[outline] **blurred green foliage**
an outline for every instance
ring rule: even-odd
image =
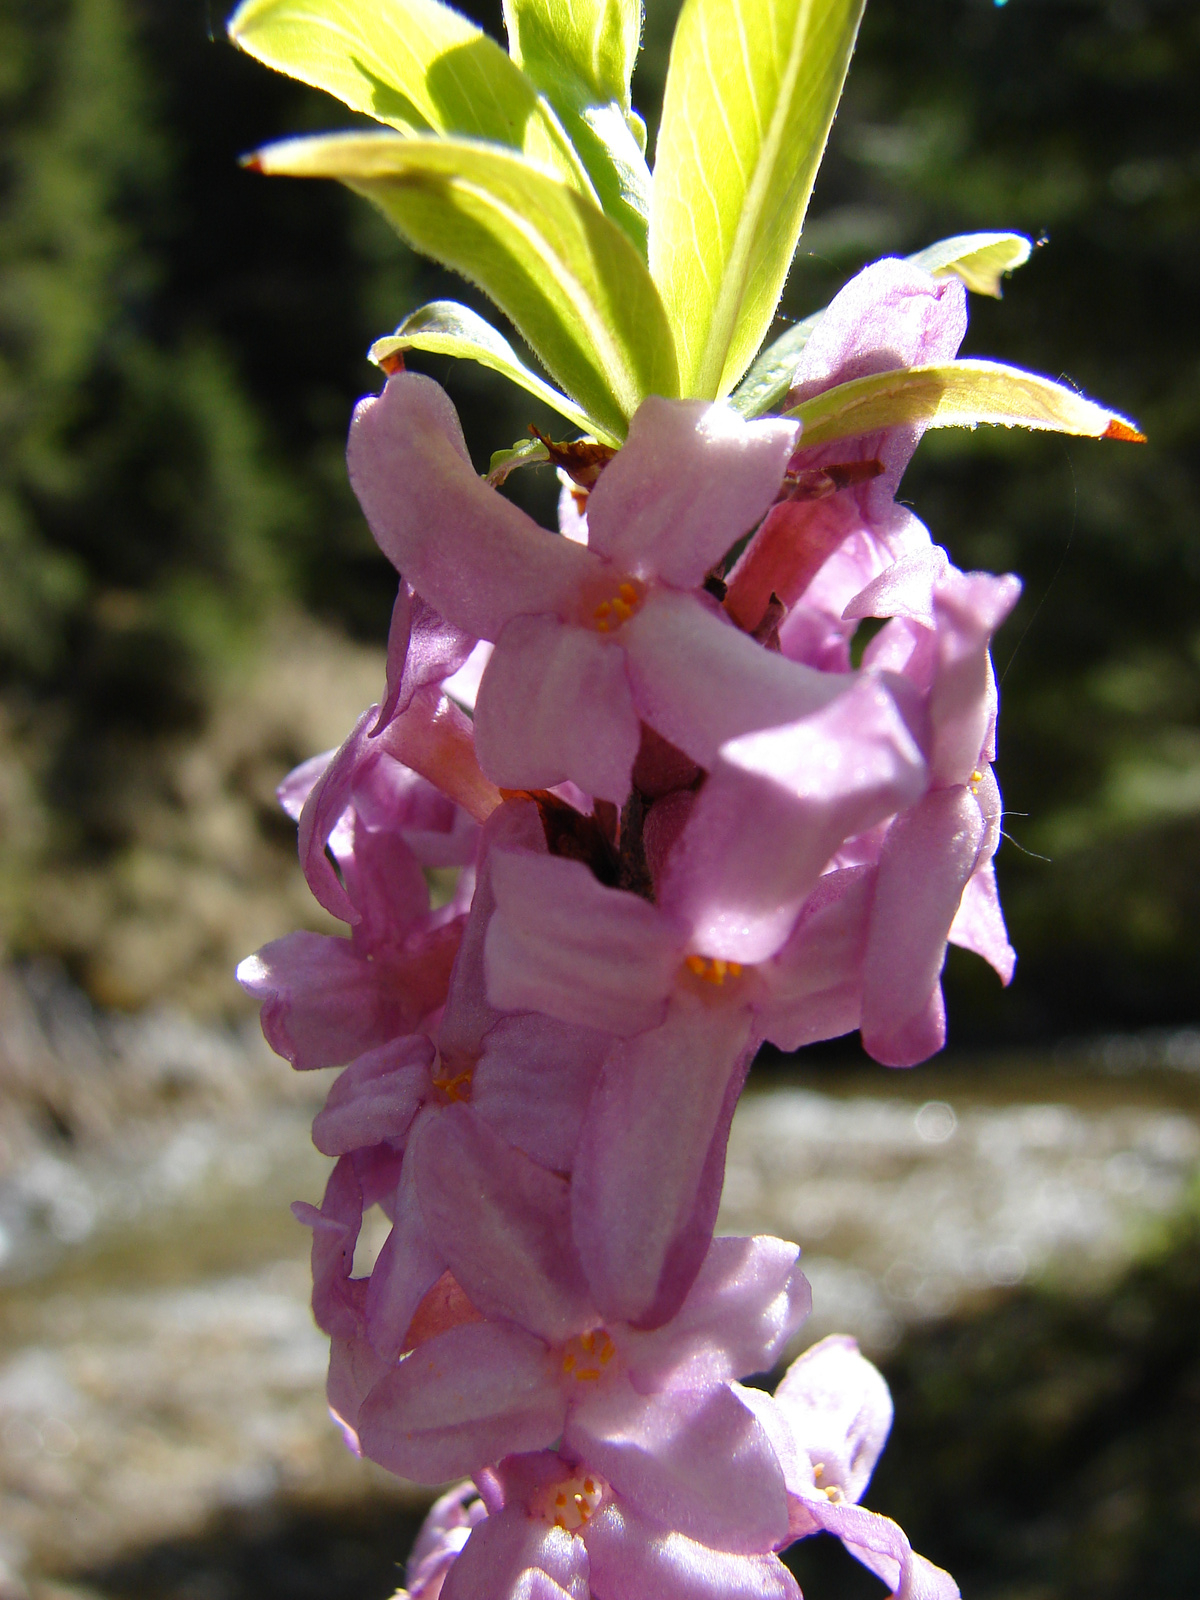
[[[1144,423],[1152,441],[1142,449],[981,433],[928,439],[903,490],[959,563],[1021,572],[1026,596],[998,642],[1004,701],[1000,771],[1015,847],[1001,852],[1002,888],[1022,966],[1008,996],[970,957],[950,964],[955,1039],[1042,1035],[1192,1018],[1200,985],[1200,459],[1200,321],[1193,284],[1200,231],[1200,13],[1190,0],[873,0],[782,314],[802,317],[868,259],[972,228],[1017,228],[1047,240],[998,305],[975,300],[967,349],[1066,377]],[[223,40],[223,13],[196,0],[0,0],[0,681],[5,709],[32,749],[54,820],[53,851],[114,849],[91,794],[120,779],[122,750],[202,725],[216,676],[238,670],[273,607],[297,604],[361,637],[382,640],[395,585],[345,487],[342,453],[350,406],[377,379],[362,352],[414,305],[443,293],[481,303],[453,280],[409,256],[369,209],[332,185],[263,180],[236,167],[238,154],[280,133],[346,126],[345,109],[240,57]],[[451,388],[479,462],[547,416],[467,363],[425,362]],[[676,4],[651,0],[634,99],[654,123]],[[515,493],[547,515],[554,485],[536,472],[515,477]],[[498,34],[499,4],[467,8]]]

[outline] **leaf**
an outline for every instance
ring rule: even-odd
[[[461,14],[436,0],[245,0],[228,23],[232,41],[261,62],[332,94],[351,107],[407,133],[438,133],[477,138],[521,150],[529,160],[588,193],[591,188],[580,160],[553,111],[501,47]]]
[[[517,442],[512,448],[495,451],[491,456],[486,481],[494,487],[500,487],[513,470],[526,465],[548,464],[550,460],[549,453],[543,441],[531,439]]]
[[[929,246],[907,259],[937,277],[956,275],[973,292],[998,298],[1002,295],[1001,280],[1003,276],[1027,262],[1032,252],[1031,242],[1023,236],[1010,233],[976,233],[950,237]]]
[[[1145,437],[1132,422],[1047,378],[1015,368],[980,360],[967,360],[876,374],[839,385],[813,397],[785,414],[803,422],[802,445],[812,446],[892,427],[920,423],[930,427],[974,426],[981,423],[1060,432],[1074,435],[1142,442]]]
[[[630,82],[641,33],[641,0],[505,0],[504,13],[511,54],[530,80],[553,105],[588,172],[604,211],[627,233],[644,257],[649,213],[650,175],[644,156],[644,128],[631,112]]]
[[[731,398],[729,403],[746,419],[760,416],[785,396],[791,387],[798,361],[809,338],[824,314],[821,309],[791,327],[760,354]]]
[[[653,182],[649,244],[650,271],[662,294],[676,342],[683,394],[707,397],[727,394],[741,377],[769,328],[792,258],[854,43],[865,0],[685,0],[673,40]]]
[[[455,139],[407,139],[392,135],[341,135],[283,142],[260,151],[249,163],[268,173],[338,178],[375,203],[413,247],[466,276],[491,296],[558,383],[608,438],[623,439],[628,419],[649,393],[675,398],[679,391],[673,346],[663,307],[646,267],[625,235],[587,199],[507,151]]]
[[[415,310],[405,317],[393,334],[376,340],[368,352],[368,359],[383,367],[390,356],[411,348],[453,357],[471,359],[506,377],[589,433],[596,427],[587,414],[530,370],[500,333],[468,307],[452,301],[435,301]]]
[[[640,40],[642,24],[642,0],[504,0],[504,16],[513,59],[527,69],[530,60],[552,64],[556,62],[588,88],[591,98],[598,103],[613,101],[629,111],[631,78]]]
[[[1031,254],[1031,242],[1016,234],[978,233],[947,238],[906,259],[937,277],[956,275],[974,292],[1001,297],[1000,276],[1025,263]],[[770,345],[759,356],[731,398],[731,404],[746,418],[759,417],[784,397],[791,386],[800,355],[823,314],[821,309],[793,326]]]

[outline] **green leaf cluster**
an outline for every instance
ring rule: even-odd
[[[554,382],[534,373],[503,335],[466,307],[442,300],[413,312],[371,355],[385,363],[410,348],[468,357],[504,374],[598,440],[618,445],[645,396],[731,398],[742,415],[753,417],[784,402],[804,344],[821,317],[814,312],[755,358],[775,318],[854,48],[866,0],[684,0],[672,42],[653,173],[645,163],[645,127],[631,103],[631,79],[642,26],[641,0],[503,0],[509,53],[442,0],[246,0],[230,21],[230,35],[242,49],[386,124],[385,132],[351,132],[287,141],[260,150],[248,163],[267,174],[335,178],[372,201],[411,246],[477,284],[506,316]],[[854,401],[819,426],[849,432],[919,417],[942,427],[989,421],[1092,432],[1093,411],[1137,437],[1135,428],[1085,402],[1047,396],[1043,382],[998,370],[945,380],[929,376]],[[949,237],[911,259],[934,275],[955,274],[976,293],[999,297],[1002,276],[1028,259],[1031,244],[1021,235],[989,233]]]

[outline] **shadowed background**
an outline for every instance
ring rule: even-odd
[[[236,156],[275,135],[347,125],[342,109],[239,56],[223,39],[223,13],[196,0],[0,0],[0,931],[4,960],[0,1181],[22,1182],[49,1148],[68,1174],[119,1145],[128,1118],[174,1118],[177,1104],[288,1100],[282,1065],[213,1066],[247,1016],[230,974],[241,954],[295,926],[330,927],[304,893],[273,787],[292,764],[337,741],[377,689],[395,576],[375,550],[345,482],[342,452],[351,405],[380,379],[362,352],[416,303],[471,291],[408,253],[367,206],[331,185],[265,180],[238,169]],[[1041,242],[998,303],[972,298],[967,349],[1061,376],[1141,422],[1151,441],[1139,448],[984,431],[927,437],[902,490],[959,565],[1020,572],[1025,595],[995,649],[1003,684],[999,776],[1009,815],[997,871],[1020,967],[1007,994],[982,964],[953,951],[947,973],[952,1047],[990,1055],[996,1096],[1019,1092],[996,1064],[1083,1038],[1088,1070],[1195,1071],[1200,960],[1200,322],[1194,286],[1200,243],[1200,12],[1182,0],[873,0],[778,325],[820,306],[863,262],[969,229],[1016,228]],[[1127,1287],[1096,1303],[1029,1287],[891,1348],[901,1422],[871,1503],[904,1512],[917,1543],[987,1596],[1193,1595],[1200,1570],[1197,1355],[1195,1250],[1185,1227],[1148,1236]],[[364,1509],[324,1524],[311,1506],[266,1512],[250,1488],[214,1533],[140,1544],[85,1579],[106,1594],[388,1593],[400,1514],[385,1497],[381,1534]],[[469,363],[421,362],[451,389],[478,463],[551,416]],[[635,96],[653,132],[675,5],[651,0]],[[547,519],[553,479],[527,472],[511,491]],[[33,1314],[28,1277],[7,1302],[7,1349]],[[811,1592],[858,1594],[848,1565],[808,1584]],[[127,1030],[173,1017],[166,1044]],[[56,1568],[83,1583],[76,1553],[64,1548]],[[1066,1094],[1021,1080],[1024,1101]],[[853,1081],[891,1094],[880,1068]],[[498,5],[469,10],[498,34]]]

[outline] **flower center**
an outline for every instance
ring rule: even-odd
[[[622,582],[611,596],[601,599],[592,612],[592,625],[598,633],[606,633],[614,631],[633,616],[643,603],[644,594],[634,582],[626,580]]]
[[[686,957],[684,963],[686,970],[699,980],[714,986],[722,986],[727,980],[739,978],[743,971],[742,963],[692,954]]]
[[[466,1102],[470,1100],[473,1075],[476,1063],[470,1061],[460,1070],[455,1070],[461,1063],[440,1056],[438,1064],[438,1074],[430,1079],[433,1087],[445,1103]]]
[[[597,1474],[580,1473],[548,1486],[539,1495],[534,1508],[536,1513],[552,1526],[574,1533],[584,1527],[603,1501],[608,1487]]]
[[[562,1372],[580,1382],[598,1381],[616,1353],[615,1345],[605,1329],[599,1328],[570,1339],[562,1348]]]
[[[814,1480],[817,1488],[833,1504],[845,1503],[846,1497],[841,1487],[836,1484],[822,1485],[820,1481],[825,1472],[825,1465],[819,1462],[814,1464],[813,1469]]]

